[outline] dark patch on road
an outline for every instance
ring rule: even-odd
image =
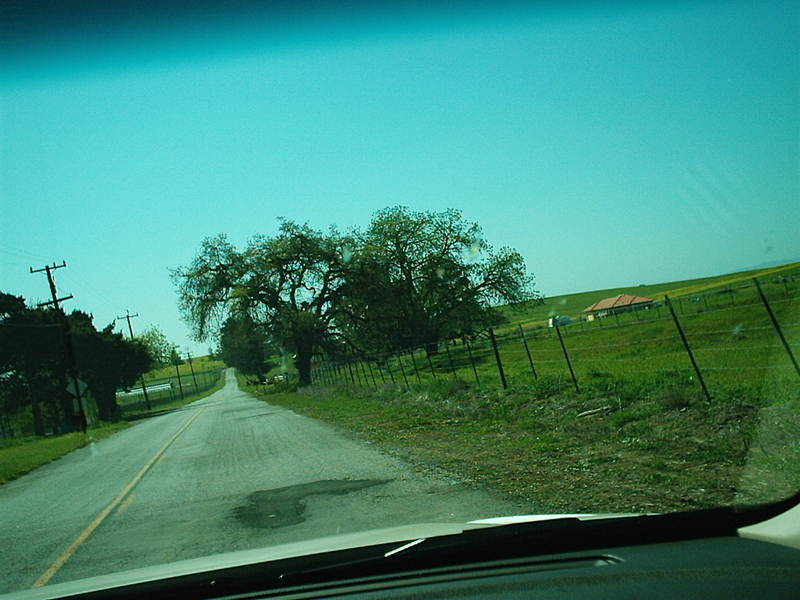
[[[268,490],[257,491],[249,495],[245,503],[234,509],[235,516],[243,525],[254,528],[278,528],[300,523],[305,520],[306,500],[309,496],[322,494],[341,495],[371,487],[388,483],[393,480],[387,479],[362,479],[360,480],[323,480]]]

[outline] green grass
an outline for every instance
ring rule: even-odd
[[[6,440],[0,440],[0,484],[8,482],[21,476],[72,451],[130,426],[125,422],[106,424],[91,429],[84,435],[81,431],[58,436],[43,438],[29,437]]]
[[[544,304],[531,302],[503,308],[503,312],[511,323],[497,330],[506,331],[520,324],[524,327],[544,326],[550,316],[563,315],[576,319],[581,316],[584,309],[603,299],[613,297],[619,294],[628,294],[647,297],[657,301],[662,301],[665,295],[675,298],[682,296],[711,295],[722,290],[751,284],[753,276],[763,280],[767,280],[800,274],[800,263],[791,263],[781,266],[697,279],[656,284],[640,285],[592,291],[546,298]],[[797,287],[796,281],[793,285]]]
[[[732,305],[728,294],[718,295],[712,290],[710,299],[690,301],[685,298],[675,298],[675,308],[702,375],[712,395],[722,397],[747,395],[755,398],[792,399],[797,393],[797,376],[762,303],[750,285],[736,290]],[[585,322],[575,322],[561,329],[565,346],[580,386],[597,380],[618,378],[649,379],[675,372],[696,387],[698,381],[675,324],[666,307]],[[415,352],[416,370],[409,355],[391,357],[382,364],[374,362],[354,368],[355,378],[363,385],[373,386],[372,377],[377,382],[433,381],[432,364],[437,379],[451,379],[453,366],[459,379],[476,382],[469,355],[471,351],[480,384],[484,387],[500,386],[499,371],[488,339],[472,340],[470,350],[460,343],[444,347],[429,362],[423,351]],[[538,376],[570,379],[570,373],[556,330],[549,328],[523,326],[524,336]],[[798,356],[800,345],[800,279],[788,284],[770,282],[765,278],[763,288],[786,337]],[[532,385],[535,380],[517,322],[497,329],[499,352],[507,380],[513,385]],[[336,371],[327,366],[327,371],[319,370],[316,375],[320,382],[344,384],[350,380],[348,369]],[[728,280],[717,278],[706,282],[726,285]]]
[[[191,366],[188,361],[178,366],[181,378],[191,382],[191,370],[193,367],[196,374],[206,371],[217,370],[227,368],[223,361],[213,360],[207,356],[194,357]],[[167,366],[151,371],[145,375],[145,379],[146,383],[156,381],[173,378],[177,377],[176,370],[174,365],[167,365]]]

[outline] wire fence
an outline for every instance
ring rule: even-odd
[[[505,327],[476,337],[444,341],[435,349],[412,348],[401,352],[333,358],[318,356],[313,365],[313,378],[318,385],[403,386],[446,378],[456,378],[473,382],[479,386],[504,386],[523,384],[545,377],[565,378],[580,392],[583,383],[611,377],[657,377],[676,372],[699,384],[708,399],[723,390],[758,389],[763,393],[797,393],[800,375],[796,357],[800,354],[800,275],[709,291],[666,298],[636,310],[611,312],[592,319],[584,317],[561,326]]]

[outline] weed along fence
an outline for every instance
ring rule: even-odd
[[[745,394],[751,397],[797,396],[800,385],[800,276],[761,281],[751,280],[744,285],[681,295],[670,294],[647,309],[620,313],[590,320],[574,319],[567,325],[507,326],[472,339],[443,341],[436,352],[414,349],[388,355],[353,357],[335,360],[324,356],[314,362],[313,380],[319,385],[355,385],[376,387],[387,384],[403,386],[445,378],[457,378],[483,386],[511,386],[544,379],[570,385],[580,394],[584,385],[608,385],[616,378],[668,383],[678,378],[707,398]]]
[[[126,391],[117,392],[117,402],[123,412],[137,412],[147,410],[148,401],[151,409],[156,408],[208,390],[216,385],[222,373],[222,369],[216,368],[187,374],[182,373],[171,377],[146,382],[147,402],[145,398],[145,393],[140,384],[136,387]]]

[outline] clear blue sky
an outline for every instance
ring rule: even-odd
[[[800,257],[800,5],[796,2],[624,3],[605,9],[603,2],[567,10],[540,3],[494,12],[474,4],[459,13],[442,10],[302,18],[300,14],[267,23],[260,17],[192,22],[164,35],[161,28],[76,38],[53,38],[51,46],[5,56],[0,94],[0,290],[35,301],[49,298],[45,277],[27,271],[66,259],[68,267],[55,272],[60,292],[76,297],[64,305],[94,313],[98,328],[130,309],[136,330],[155,324],[184,349],[204,351],[208,344],[192,344],[179,315],[167,268],[187,264],[204,238],[224,231],[241,247],[253,233],[274,234],[279,215],[321,228],[365,226],[376,209],[401,203],[417,210],[461,209],[467,219],[480,223],[490,244],[518,249],[545,295],[712,275]]]

